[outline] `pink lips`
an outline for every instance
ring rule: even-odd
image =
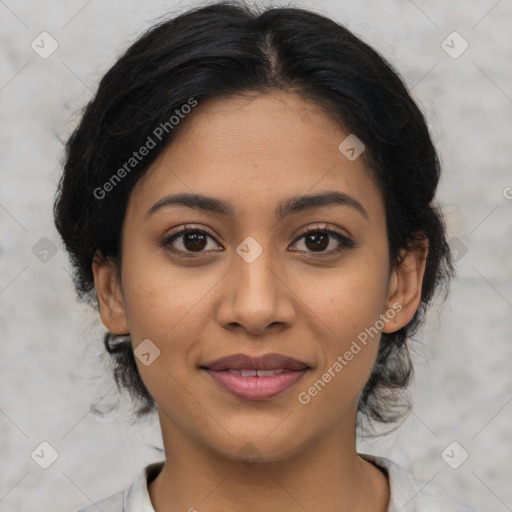
[[[270,353],[260,357],[253,357],[243,354],[236,354],[213,361],[201,367],[221,388],[235,396],[249,400],[259,400],[272,398],[291,387],[309,371],[310,367],[305,363],[289,357],[274,353]]]

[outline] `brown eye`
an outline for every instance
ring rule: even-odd
[[[320,250],[320,251],[324,250],[328,247],[329,243],[329,239],[331,235],[327,234],[324,232],[309,232],[305,237],[305,243],[307,248],[315,251]],[[307,244],[311,241],[311,245]]]
[[[170,248],[171,251],[187,254],[185,253],[195,253],[202,254],[208,246],[208,239],[214,240],[212,236],[205,231],[197,229],[184,229],[166,238],[162,241],[161,245]],[[214,245],[213,250],[218,250]]]
[[[301,237],[297,239],[294,243],[296,246],[298,240],[304,239],[304,245],[306,248],[306,252],[319,253],[315,256],[329,256],[343,251],[347,249],[355,247],[355,242],[349,238],[334,231],[323,228],[315,228],[306,230],[302,233]],[[326,250],[329,246],[333,246],[330,250]]]
[[[225,250],[218,245],[213,244],[208,250],[209,240],[216,242],[212,235],[204,230],[193,228],[186,228],[167,237],[161,242],[161,246],[165,247],[174,253],[188,257],[200,256],[211,251],[220,251]],[[356,246],[355,242],[349,238],[332,230],[321,228],[316,228],[303,231],[302,235],[292,244],[296,246],[299,240],[304,239],[305,250],[299,252],[306,252],[314,254],[316,257],[331,256],[345,250]]]

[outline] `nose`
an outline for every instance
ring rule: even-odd
[[[226,277],[217,314],[218,321],[224,328],[232,330],[243,329],[254,335],[262,335],[269,329],[277,329],[278,324],[282,330],[292,325],[295,317],[294,294],[286,280],[285,272],[279,268],[276,261],[268,251],[264,250],[254,261],[250,262],[237,254],[234,254],[231,272]]]

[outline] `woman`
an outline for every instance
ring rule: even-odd
[[[299,511],[471,511],[470,507],[448,496],[437,485],[417,480],[390,460],[356,452],[356,430],[399,421],[410,407],[403,395],[413,372],[406,342],[419,326],[434,293],[454,275],[442,215],[434,200],[441,169],[425,120],[397,74],[381,56],[344,27],[320,15],[299,9],[269,9],[259,12],[240,3],[224,2],[189,11],[154,27],[138,39],[105,75],[66,146],[64,170],[55,201],[55,222],[73,261],[77,293],[97,306],[108,331],[103,342],[113,358],[117,385],[129,389],[141,416],[158,411],[166,460],[145,467],[131,486],[81,510],[110,512],[276,510]]]

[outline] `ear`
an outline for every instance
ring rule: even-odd
[[[128,321],[127,323],[126,309],[120,283],[118,281],[115,262],[110,259],[100,258],[98,254],[95,254],[92,265],[96,291],[98,297],[100,309],[100,316],[103,324],[114,334],[129,334]]]
[[[424,237],[414,248],[407,250],[402,250],[400,254],[401,258],[401,263],[399,267],[393,271],[390,280],[388,287],[387,310],[393,310],[397,313],[386,322],[382,332],[389,333],[395,332],[409,323],[413,317],[419,306],[421,299],[422,283],[425,270],[428,248],[428,238]]]

